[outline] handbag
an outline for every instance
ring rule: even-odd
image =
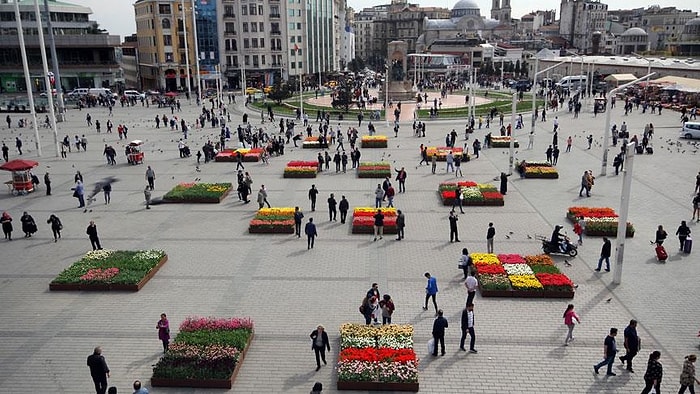
[[[78,191],[74,189],[73,197],[77,197],[75,198],[79,197]]]
[[[429,354],[430,353],[434,353],[435,347],[435,339],[433,338],[432,338],[428,341],[427,345]]]

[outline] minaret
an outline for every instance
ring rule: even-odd
[[[500,15],[499,20],[503,23],[510,23],[511,19],[511,13],[510,0],[503,0],[502,6],[500,10]]]
[[[500,20],[500,0],[492,0],[491,17],[493,19]],[[507,1],[509,0],[505,0],[503,1]]]

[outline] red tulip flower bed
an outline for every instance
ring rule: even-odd
[[[284,170],[283,177],[286,178],[315,178],[317,174],[318,162],[314,161],[290,161]]]
[[[498,191],[494,185],[490,184],[478,184],[472,181],[463,181],[455,182],[450,181],[440,183],[438,190],[444,206],[452,206],[455,198],[457,198],[456,193],[457,186],[461,187],[462,195],[462,206],[503,206],[504,202],[503,195]]]
[[[263,148],[240,148],[236,149],[225,149],[219,152],[215,157],[216,162],[237,162],[237,152],[241,151],[239,152],[243,155],[242,162],[256,162],[260,161],[263,152]]]
[[[360,162],[358,168],[358,173],[357,171],[358,178],[380,178],[391,177],[391,164],[384,162]]]
[[[588,236],[606,236],[617,237],[618,216],[612,208],[606,207],[570,207],[567,212],[567,217],[572,223],[576,223],[578,217],[583,217],[585,222],[584,234]],[[626,228],[626,237],[634,237],[635,230],[632,224],[628,222]]]
[[[374,234],[374,216],[378,210],[370,207],[359,207],[354,209],[352,224],[352,234]],[[397,234],[396,218],[397,214],[395,208],[381,208],[381,211],[384,216],[384,234]]]

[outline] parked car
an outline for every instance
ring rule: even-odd
[[[253,87],[247,87],[245,90],[246,94],[251,95],[261,92],[261,90]]]
[[[700,139],[700,122],[686,122],[683,127],[680,133],[680,138],[695,139]]]
[[[125,96],[128,98],[145,99],[145,94],[143,93],[141,93],[136,90],[125,90],[124,92],[124,96]]]

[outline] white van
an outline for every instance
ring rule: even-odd
[[[71,97],[76,97],[78,98],[83,97],[88,94],[89,89],[87,88],[76,88],[67,94]]]
[[[562,78],[559,82],[555,84],[555,87],[561,89],[566,89],[570,90],[577,89],[581,86],[587,86],[587,76],[583,75],[576,75],[574,76],[566,76]]]
[[[682,130],[680,133],[680,138],[695,139],[700,139],[700,122],[686,122],[683,126]]]
[[[99,97],[101,96],[104,97],[112,97],[116,98],[117,96],[116,94],[112,93],[111,89],[105,88],[91,88],[88,90],[88,94]]]

